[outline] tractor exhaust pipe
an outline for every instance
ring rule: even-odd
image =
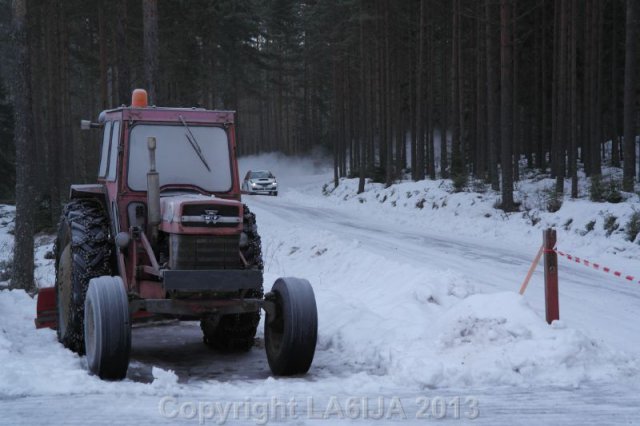
[[[149,153],[150,167],[149,171],[147,174],[147,210],[148,214],[147,227],[147,232],[150,237],[150,241],[153,247],[157,246],[158,234],[158,227],[161,222],[160,195],[159,175],[156,169],[156,159],[155,155],[156,145],[156,137],[148,137],[147,140]]]

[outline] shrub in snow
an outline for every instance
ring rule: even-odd
[[[607,188],[606,197],[606,201],[613,203],[619,203],[623,201],[623,197],[620,191],[621,183],[610,175],[609,180],[609,184]]]
[[[377,183],[385,183],[386,181],[386,168],[382,166],[376,166],[369,170],[367,174],[370,178],[372,182]]]
[[[617,221],[618,218],[615,216],[610,214],[605,217],[604,225],[603,223],[603,228],[606,232],[606,235],[609,236],[616,230],[618,229],[619,225]]]
[[[466,188],[468,181],[468,175],[465,169],[463,160],[460,155],[455,155],[452,162],[451,173],[451,177],[453,185],[454,192],[462,192]]]
[[[598,202],[620,203],[624,199],[620,191],[620,182],[612,176],[610,176],[607,184],[602,183],[602,175],[594,175],[591,177],[590,196],[591,201]]]
[[[571,229],[571,224],[573,223],[573,219],[571,218],[570,218],[564,223],[563,228],[567,231]]]
[[[590,177],[591,183],[589,191],[591,201],[600,202],[604,201],[604,190],[601,179],[601,175],[594,175]]]
[[[626,236],[629,241],[634,242],[637,236],[640,232],[640,212],[634,211],[626,225]]]
[[[562,201],[561,197],[555,189],[556,188],[548,188],[544,190],[546,201],[546,208],[548,212],[554,213],[560,210],[562,206]]]

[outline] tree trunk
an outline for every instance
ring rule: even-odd
[[[143,16],[144,57],[144,68],[146,84],[150,102],[157,105],[158,104],[157,95],[158,63],[158,9],[157,0],[142,0]]]
[[[513,133],[513,122],[512,118],[513,104],[512,88],[513,80],[513,49],[512,26],[512,0],[501,0],[500,23],[501,21],[501,42],[500,46],[501,50],[501,165],[502,187],[502,203],[501,208],[506,211],[513,211],[515,208],[513,197],[513,162],[512,155]]]
[[[603,1],[597,1],[594,6],[594,20],[593,25],[594,29],[593,36],[593,57],[593,66],[592,70],[593,74],[592,87],[592,131],[591,148],[592,152],[591,159],[591,170],[594,175],[600,175],[602,159],[601,153],[602,139],[602,87],[603,89],[602,72],[603,67],[602,60],[602,44]]]
[[[512,83],[513,91],[512,95],[513,105],[512,119],[513,123],[512,131],[513,145],[513,176],[515,181],[518,181],[520,173],[519,166],[521,144],[520,133],[521,129],[520,120],[521,115],[519,111],[519,83],[518,79],[519,67],[518,55],[516,49],[518,37],[516,21],[515,17],[512,21],[513,57],[513,74]],[[512,15],[517,17],[518,8],[518,4],[517,0],[513,0],[512,11]]]
[[[620,166],[618,114],[619,114],[618,103],[618,41],[617,30],[619,19],[617,4],[612,4],[612,20],[613,24],[611,32],[611,75],[610,112],[611,166],[616,167]]]
[[[565,148],[566,128],[566,111],[565,107],[566,103],[566,57],[567,45],[566,41],[567,37],[567,4],[568,0],[560,0],[559,5],[560,9],[559,13],[560,23],[558,66],[558,75],[557,80],[558,86],[556,94],[557,98],[557,115],[556,124],[558,128],[556,134],[556,158],[557,160],[556,193],[561,194],[564,192],[564,181],[566,170],[565,164],[566,160]]]
[[[31,69],[28,37],[27,8],[27,0],[13,0],[13,34],[14,64],[15,68],[13,73],[14,105],[15,122],[14,127],[14,140],[16,152],[16,198],[15,241],[13,253],[13,272],[10,287],[23,289],[30,292],[35,291],[34,274],[34,202],[33,161],[35,150],[32,128]]]
[[[486,122],[487,120],[485,96],[486,90],[485,86],[486,78],[485,68],[483,61],[484,48],[483,43],[483,27],[489,24],[483,20],[482,8],[483,6],[482,2],[477,2],[476,7],[477,18],[476,27],[476,83],[475,124],[475,135],[476,141],[475,148],[476,158],[474,172],[476,178],[486,179],[486,154],[487,150],[486,141]]]
[[[459,29],[460,13],[460,0],[453,0],[452,25],[451,39],[452,45],[451,53],[452,107],[451,113],[452,139],[451,162],[451,176],[454,178],[463,172],[460,169],[462,165],[461,134],[461,105],[460,101],[461,97],[460,92],[460,69],[459,65],[460,57],[459,51],[460,47],[460,33]]]
[[[358,194],[364,192],[365,186],[365,178],[366,158],[365,154],[367,142],[367,113],[365,67],[366,63],[365,58],[364,18],[363,4],[365,0],[361,0],[360,3],[359,29],[360,43],[360,101],[360,137],[358,141],[359,147],[359,173]]]
[[[577,97],[577,21],[578,17],[577,12],[577,0],[572,0],[572,6],[570,43],[571,47],[570,59],[571,63],[570,78],[570,118],[571,122],[570,131],[570,159],[571,187],[571,198],[578,198],[577,152],[577,108],[578,104]]]
[[[583,43],[584,58],[583,65],[583,91],[582,104],[583,114],[581,132],[582,159],[584,163],[585,175],[592,176],[590,156],[591,156],[590,141],[591,133],[590,128],[590,124],[593,118],[591,115],[591,105],[590,100],[593,95],[591,92],[592,66],[593,66],[591,58],[593,47],[591,43],[590,33],[592,30],[591,16],[592,10],[592,0],[585,0],[585,15],[584,20]]]
[[[636,56],[637,52],[638,12],[638,2],[635,0],[627,0],[626,29],[625,55],[624,96],[624,148],[623,181],[623,190],[632,192],[634,188],[634,182],[636,174],[636,155],[635,150],[636,126],[635,119],[636,112],[635,107],[635,103],[637,83],[637,60]]]
[[[130,70],[127,45],[127,0],[116,0],[115,9],[116,10],[115,17],[115,51],[117,67],[117,94],[116,105],[129,104],[131,91]]]
[[[99,0],[98,9],[98,26],[99,48],[99,54],[100,60],[99,64],[100,70],[100,91],[101,95],[100,102],[100,106],[103,110],[109,108],[108,93],[108,75],[107,70],[108,66],[107,57],[107,42],[105,16],[105,0]]]
[[[434,87],[434,78],[436,74],[435,69],[435,59],[434,38],[433,34],[434,30],[434,22],[431,18],[427,28],[428,57],[427,64],[428,79],[427,86],[427,103],[426,107],[427,111],[427,145],[426,149],[427,155],[427,162],[426,166],[430,179],[436,180],[435,158],[434,135],[435,132],[434,107],[435,92]]]
[[[485,19],[486,23],[485,32],[486,63],[487,73],[487,136],[489,151],[489,156],[488,160],[489,168],[489,173],[492,189],[496,191],[500,190],[497,161],[499,148],[500,144],[498,131],[499,123],[499,115],[498,86],[496,64],[497,59],[495,33],[493,25],[494,19],[492,0],[486,0],[485,7]]]
[[[420,0],[420,13],[417,49],[418,55],[416,73],[415,112],[416,110],[416,133],[413,138],[416,158],[415,165],[415,170],[413,170],[413,180],[421,180],[425,178],[424,171],[424,139],[425,127],[423,110],[424,106],[424,98],[423,83],[424,79],[425,33],[426,0]]]
[[[442,93],[441,126],[440,151],[440,172],[443,179],[448,177],[448,153],[447,140],[449,108],[448,102],[449,84],[449,74],[447,65],[448,65],[446,38],[443,37],[442,44],[442,58],[441,63],[442,71]],[[446,33],[447,28],[446,19],[443,19],[443,33]]]

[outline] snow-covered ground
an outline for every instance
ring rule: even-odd
[[[267,283],[286,275],[306,277],[314,285],[319,311],[319,339],[315,360],[308,376],[286,379],[270,377],[262,346],[262,330],[251,353],[235,357],[214,352],[202,345],[198,323],[167,324],[157,327],[139,327],[134,330],[132,361],[126,381],[108,384],[86,374],[84,360],[58,345],[53,330],[34,330],[35,301],[21,291],[0,290],[0,424],[159,424],[286,423],[320,425],[338,423],[381,424],[417,424],[440,419],[455,422],[485,424],[634,424],[640,411],[640,328],[640,285],[560,259],[560,321],[548,326],[544,320],[542,274],[538,268],[524,297],[516,293],[540,244],[542,228],[555,224],[558,231],[558,248],[640,277],[638,242],[626,241],[625,227],[639,203],[635,196],[618,205],[566,200],[557,213],[543,212],[545,190],[552,181],[522,182],[516,195],[528,211],[506,215],[495,209],[495,193],[451,193],[448,181],[404,182],[389,188],[369,183],[365,193],[356,195],[357,181],[345,180],[333,191],[330,172],[318,161],[289,159],[273,155],[241,159],[241,170],[270,168],[279,179],[279,197],[244,197],[257,216],[263,243]],[[0,206],[0,261],[7,259],[11,244],[11,208]],[[51,242],[42,236],[37,253],[39,286],[53,284],[52,262],[43,258]],[[609,236],[603,226],[612,214],[619,226]]]

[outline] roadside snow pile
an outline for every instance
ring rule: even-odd
[[[615,381],[619,378],[638,375],[640,367],[635,360],[602,346],[579,331],[566,328],[562,322],[554,322],[550,327],[528,306],[524,299],[515,293],[499,293],[490,295],[475,295],[457,304],[438,319],[435,327],[441,331],[437,344],[443,359],[447,360],[443,367],[443,373],[449,383],[490,383],[528,386],[543,383],[578,387],[582,382],[601,381]]]
[[[121,382],[105,382],[87,373],[85,359],[64,348],[57,340],[55,331],[48,329],[35,329],[34,318],[36,311],[36,300],[21,290],[0,290],[0,378],[0,398],[15,397],[30,395],[50,395],[101,394],[105,393],[159,395],[169,393],[181,393],[175,374],[153,367],[154,382],[150,384],[136,383],[128,380]]]
[[[359,248],[356,240],[350,246],[332,233],[292,227],[285,230],[270,226],[271,217],[263,211],[260,217],[260,230],[263,236],[265,259],[269,274],[307,277],[314,284],[319,310],[319,357],[313,362],[321,375],[346,369],[353,373],[365,372],[371,375],[387,376],[399,386],[434,387],[459,387],[509,385],[528,386],[542,385],[577,386],[591,382],[622,380],[640,375],[640,366],[634,358],[615,351],[560,323],[550,326],[516,293],[480,294],[467,277],[455,271],[430,268],[427,275],[424,269],[397,262]]]
[[[88,377],[82,365],[82,359],[63,348],[57,341],[54,331],[48,329],[36,330],[33,322],[36,310],[36,302],[23,291],[13,290],[0,291],[0,311],[2,318],[0,325],[1,334],[0,355],[0,397],[45,394],[84,392],[91,391],[89,384],[98,379]],[[94,388],[100,383],[96,382]]]

